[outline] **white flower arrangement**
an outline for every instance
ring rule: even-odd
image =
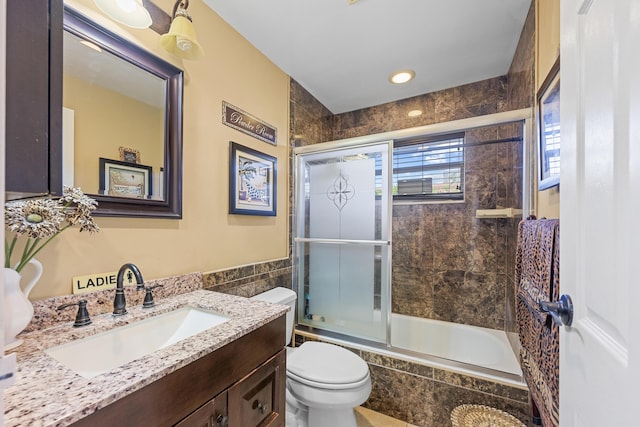
[[[66,229],[76,224],[80,226],[79,231],[86,231],[91,234],[99,231],[99,228],[92,218],[92,212],[97,206],[97,201],[83,194],[80,188],[73,188],[65,186],[62,197],[58,199],[44,198],[5,202],[5,223],[7,230],[15,233],[10,243],[5,237],[5,268],[11,268],[11,258],[17,242],[22,235],[27,234],[27,239],[20,260],[13,269],[20,273],[23,267],[52,240]]]

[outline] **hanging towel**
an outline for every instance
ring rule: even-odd
[[[557,301],[560,295],[559,284],[559,220],[524,220],[519,223],[516,257],[515,286],[516,300],[516,318],[521,345],[520,360],[525,380],[529,387],[532,397],[540,412],[543,427],[557,427],[559,423],[559,329],[550,316],[539,309],[539,301]]]

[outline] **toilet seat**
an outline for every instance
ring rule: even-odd
[[[318,389],[333,390],[340,390],[355,389],[363,386],[369,382],[371,378],[366,377],[359,381],[354,383],[347,383],[343,384],[335,383],[329,383],[317,382],[306,379],[295,375],[290,372],[287,372],[287,379],[292,380],[310,387]]]
[[[314,388],[341,390],[360,387],[370,381],[368,364],[355,354],[345,349],[335,345],[319,342],[306,342],[289,354],[287,361],[287,376],[291,379]]]

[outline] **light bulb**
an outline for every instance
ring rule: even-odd
[[[141,0],[94,0],[95,3],[100,10],[115,21],[133,28],[140,28],[138,29],[148,28],[152,23],[151,16],[144,6]]]
[[[183,51],[187,51],[191,50],[192,46],[192,45],[191,41],[187,38],[183,37],[177,37],[176,39],[176,43],[179,49]]]
[[[119,9],[127,13],[131,13],[136,10],[136,7],[135,0],[116,0],[116,3]]]

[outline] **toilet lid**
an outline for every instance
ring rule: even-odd
[[[369,369],[367,363],[358,356],[350,351],[335,345],[312,341],[304,343],[295,351],[291,353],[287,360],[287,371],[302,379],[321,384],[350,384],[360,382],[369,375]]]

